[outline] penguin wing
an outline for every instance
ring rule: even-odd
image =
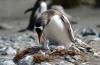
[[[34,15],[36,11],[40,6],[39,2],[37,1],[39,0],[37,0],[33,7],[32,7],[28,9],[24,12],[25,14],[31,11],[32,11],[33,16]]]
[[[25,14],[33,10],[33,8],[28,8],[30,9],[25,10],[24,14]]]
[[[70,39],[73,43],[74,41],[75,43],[74,32],[70,23],[70,22],[66,16],[62,15],[61,18],[64,24],[66,32],[68,30],[70,38]]]

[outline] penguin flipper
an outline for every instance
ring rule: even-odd
[[[75,42],[74,32],[70,23],[70,22],[66,16],[62,15],[61,18],[64,24],[66,31],[68,28],[69,35],[72,42]]]
[[[28,8],[30,9],[25,10],[24,14],[25,14],[33,10],[33,8]]]

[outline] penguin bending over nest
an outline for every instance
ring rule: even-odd
[[[40,45],[42,42],[43,44],[47,37],[49,40],[57,41],[60,45],[66,46],[64,47],[69,48],[71,46],[71,42],[75,42],[74,33],[70,23],[68,19],[65,15],[58,11],[53,9],[49,9],[51,10],[48,10],[42,13],[37,20],[36,20],[34,29],[38,35]],[[48,46],[47,42],[46,45]]]

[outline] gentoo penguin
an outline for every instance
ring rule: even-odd
[[[47,5],[46,0],[37,0],[34,6],[34,7],[28,9],[23,13],[26,13],[31,12],[30,19],[29,18],[29,23],[25,30],[19,30],[22,31],[28,30],[33,31],[34,29],[34,24],[36,20],[39,16],[40,14],[47,10]]]
[[[66,46],[64,47],[69,48],[71,44],[70,42],[75,42],[74,37],[74,33],[70,23],[67,17],[65,16],[59,11],[53,9],[49,9],[51,10],[48,10],[42,13],[39,17],[35,23],[34,31],[35,30],[37,32],[39,40],[39,43],[44,43],[45,39],[48,38],[50,40],[56,41],[61,45]]]

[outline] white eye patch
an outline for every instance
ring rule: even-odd
[[[35,29],[40,28],[38,29],[43,30],[43,26],[38,26],[40,27],[34,27]]]

